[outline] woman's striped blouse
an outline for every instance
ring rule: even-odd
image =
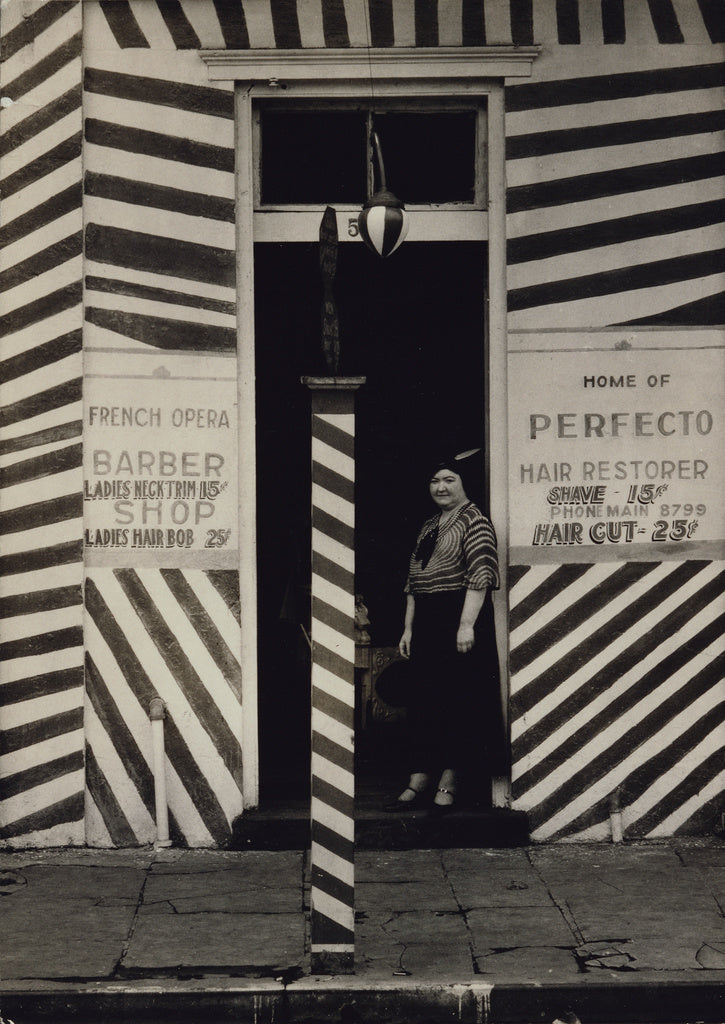
[[[438,527],[439,532],[433,553],[424,569],[414,553],[411,557],[408,578],[405,591],[413,595],[463,589],[481,590],[487,587],[497,589],[500,585],[495,533],[491,523],[473,502],[461,506],[443,525],[439,527],[439,516],[435,516],[425,522],[419,534],[417,544],[429,532]]]

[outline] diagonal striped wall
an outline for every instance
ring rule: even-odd
[[[6,4],[2,11],[0,162],[2,217],[0,224],[0,299],[2,303],[0,389],[0,842],[12,845],[58,845],[83,843],[84,771],[83,702],[81,434],[82,220],[81,5],[72,1],[42,5]]]
[[[609,837],[608,797],[619,789],[627,837],[651,837],[698,831],[711,825],[723,794],[722,759],[725,720],[723,563],[696,560],[685,562],[653,561],[511,567],[511,717],[514,806],[528,812],[532,839],[604,839]]]

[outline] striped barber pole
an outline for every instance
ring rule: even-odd
[[[354,394],[365,378],[303,378],[311,391],[312,467],[312,641],[311,886],[311,970],[318,974],[354,972],[354,469]]]

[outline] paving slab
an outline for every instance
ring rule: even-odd
[[[475,955],[480,956],[491,950],[521,947],[572,947],[577,945],[576,939],[559,909],[555,907],[508,907],[503,913],[488,909],[477,909],[469,912],[466,916],[473,940]]]
[[[412,976],[419,981],[426,978],[470,978],[474,973],[473,961],[469,935],[465,920],[461,914],[414,910],[397,913],[366,915],[356,923],[358,946],[360,953],[358,968],[387,978]]]
[[[493,951],[478,955],[476,961],[479,972],[483,977],[498,980],[508,980],[517,979],[542,983],[554,979],[576,981],[580,973],[580,967],[574,949],[548,947],[527,947]]]

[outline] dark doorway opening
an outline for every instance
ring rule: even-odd
[[[356,465],[356,587],[368,607],[373,645],[396,645],[402,628],[405,580],[409,553],[422,519],[432,511],[426,480],[431,454],[484,446],[486,246],[480,243],[448,242],[404,245],[390,260],[379,260],[358,244],[341,244],[335,286],[341,333],[341,374],[367,377],[357,396]],[[299,381],[302,375],[327,375],[319,341],[321,292],[317,244],[260,244],[255,247],[255,283],[258,519],[260,799],[304,798],[309,793],[309,541],[310,465],[309,392]],[[474,497],[485,507],[487,503],[481,479],[481,493]]]

